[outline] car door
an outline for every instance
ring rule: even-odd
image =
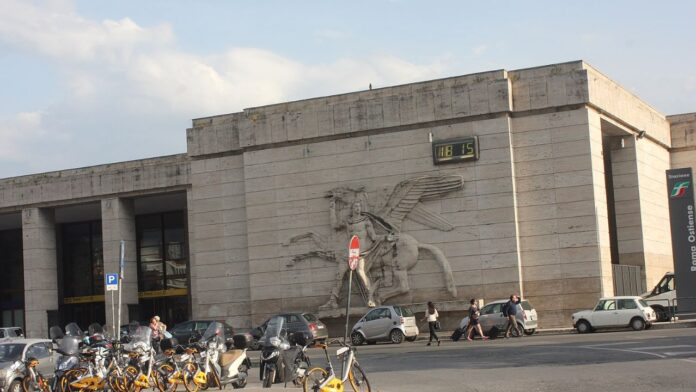
[[[392,316],[390,308],[382,308],[378,309],[377,318],[374,322],[375,328],[375,338],[382,338],[388,336],[392,328],[393,323]]]
[[[630,322],[633,317],[641,313],[638,309],[638,307],[634,299],[619,299],[617,302],[618,307],[616,316],[615,325],[622,325],[627,326]]]
[[[506,320],[502,313],[502,303],[497,303],[495,304],[490,304],[481,309],[480,314],[479,321],[484,332],[485,333],[495,326],[500,330],[504,328]]]
[[[27,349],[25,355],[25,360],[29,358],[36,358],[39,362],[38,369],[41,374],[45,377],[49,377],[53,374],[54,366],[53,358],[47,342],[41,342],[30,345]]]
[[[364,322],[362,328],[363,333],[364,333],[367,340],[375,338],[375,335],[377,331],[376,327],[379,317],[379,311],[382,309],[373,309],[364,316]]]
[[[597,305],[592,315],[591,324],[595,327],[603,327],[612,326],[616,325],[618,312],[616,306],[616,301],[612,299],[608,299],[606,300],[601,300]]]

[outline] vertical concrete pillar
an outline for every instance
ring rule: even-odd
[[[26,336],[32,338],[48,338],[48,324],[47,311],[58,310],[58,294],[55,219],[53,209],[35,208],[29,208],[22,211],[23,252],[24,266],[24,287]]]
[[[129,323],[128,304],[138,304],[138,281],[136,257],[136,230],[133,199],[110,198],[101,200],[104,269],[105,273],[118,273],[119,269],[120,241],[125,240],[125,272],[121,288],[122,292],[121,325]],[[105,292],[105,306],[107,325],[113,325],[112,312],[112,292]],[[114,292],[114,303],[118,302],[118,292]],[[116,316],[119,309],[115,308]]]

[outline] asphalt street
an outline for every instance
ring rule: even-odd
[[[434,346],[427,347],[423,341],[398,345],[382,344],[371,346],[361,346],[358,350],[358,358],[368,377],[374,391],[561,391],[565,392],[594,390],[611,391],[696,391],[696,328],[664,330],[603,332],[584,335],[572,334],[536,336],[491,341],[457,342],[445,341],[440,347]],[[258,352],[250,352],[254,364],[248,387],[252,391],[261,390],[258,377]],[[323,351],[311,349],[309,355],[315,365],[323,365]],[[275,384],[272,389],[282,389],[283,385]]]

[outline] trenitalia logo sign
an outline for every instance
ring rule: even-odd
[[[672,241],[672,247],[674,262],[675,282],[678,296],[684,300],[679,302],[679,312],[696,312],[696,301],[686,299],[696,297],[696,207],[694,203],[694,192],[691,184],[693,180],[691,168],[667,170],[667,185]]]
[[[688,187],[689,187],[689,181],[683,181],[675,184],[672,189],[670,196],[672,198],[680,198],[686,195]]]

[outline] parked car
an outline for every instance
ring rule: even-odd
[[[193,340],[198,340],[203,334],[211,323],[217,320],[192,320],[180,323],[169,329],[167,331],[173,335],[173,337],[177,339],[179,343],[186,344]],[[225,327],[225,335],[230,342],[235,333],[233,327],[223,322],[222,323]]]
[[[630,327],[637,331],[650,328],[657,319],[654,309],[649,306],[645,300],[637,296],[619,296],[613,297],[601,298],[593,310],[587,310],[574,313],[572,316],[573,327],[577,329],[578,333],[584,333],[591,332],[600,328],[623,327]]]
[[[416,322],[416,318],[412,311],[407,307],[399,306],[381,306],[371,310],[364,316],[353,326],[351,334],[351,340],[354,345],[360,345],[364,343],[373,344],[378,341],[390,341],[396,344],[401,344],[405,338],[408,341],[415,341],[418,336],[419,332]]]
[[[285,324],[287,327],[287,333],[290,334],[298,332],[303,332],[308,333],[311,341],[320,341],[322,342],[328,339],[328,330],[325,324],[320,321],[313,313],[283,313],[276,316],[283,316],[285,319]],[[251,332],[256,342],[262,337],[268,322],[272,317],[271,317],[260,326],[251,330]],[[251,344],[253,349],[258,349],[258,345]]]
[[[509,300],[495,300],[481,307],[479,321],[484,334],[494,339],[506,330],[508,318],[503,315],[503,307]],[[523,331],[525,335],[533,335],[538,327],[538,320],[537,313],[533,306],[526,300],[522,300],[518,305],[518,310],[516,316],[518,327]],[[467,329],[469,318],[465,317],[460,324],[462,331]],[[512,334],[517,334],[514,329]]]
[[[39,360],[38,370],[42,375],[50,380],[53,376],[54,372],[54,358],[51,340],[45,339],[23,339],[19,338],[6,341],[0,343],[0,390],[4,392],[22,392],[23,389],[21,383],[24,373],[24,366],[17,367],[13,366],[16,361],[26,361],[28,358],[33,357]]]
[[[24,333],[21,327],[4,327],[0,329],[0,338],[15,338],[19,337],[20,338],[24,337]]]

